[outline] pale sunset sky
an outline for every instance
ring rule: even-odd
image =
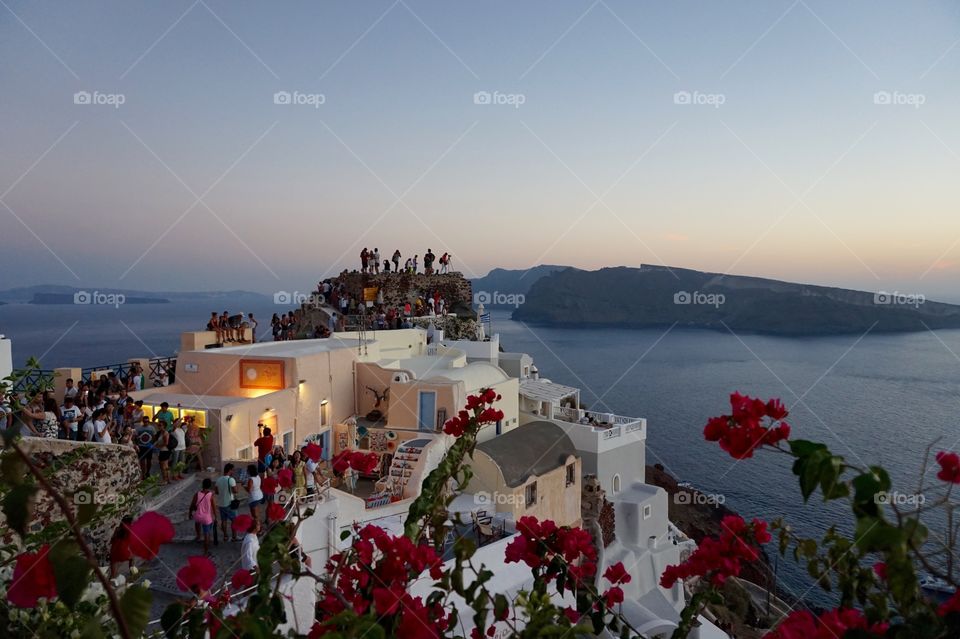
[[[946,0],[929,2],[804,0],[642,2],[622,0],[518,2],[383,1],[235,2],[216,0],[84,2],[1,0],[0,16],[0,289],[40,283],[160,290],[302,290],[322,276],[359,266],[359,250],[452,253],[456,269],[473,278],[494,267],[523,268],[547,262],[584,268],[651,263],[868,290],[898,290],[950,301],[960,300],[960,4]]]

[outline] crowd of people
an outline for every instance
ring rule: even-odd
[[[248,313],[245,319],[243,312],[233,314],[225,310],[219,316],[216,311],[211,312],[211,316],[205,328],[216,333],[217,344],[222,345],[229,343],[241,344],[248,343],[245,337],[245,329],[251,329],[251,338],[250,343],[256,343],[256,330],[259,322],[254,318],[253,313]]]
[[[439,289],[416,294],[411,301],[406,301],[402,304],[390,304],[385,302],[382,295],[378,294],[377,299],[370,304],[354,291],[353,293],[341,278],[328,278],[318,284],[318,292],[327,303],[335,312],[331,314],[324,336],[334,331],[345,330],[346,317],[363,315],[368,324],[367,328],[382,330],[406,328],[413,328],[412,317],[444,316],[450,311],[447,302]]]
[[[401,265],[402,255],[399,249],[395,249],[390,259],[385,259],[381,262],[381,254],[378,248],[370,249],[364,247],[360,253],[361,267],[361,273],[376,274],[381,272],[390,273],[392,264],[392,272],[398,273],[403,272],[415,274],[419,272],[420,256],[417,254],[404,260],[402,270]],[[452,257],[448,252],[444,252],[438,259],[429,247],[423,257],[423,273],[428,275],[436,273],[445,274],[449,272]],[[435,270],[434,266],[435,262],[439,265]]]

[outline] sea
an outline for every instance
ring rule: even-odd
[[[671,474],[746,517],[784,518],[799,535],[819,537],[832,525],[850,533],[851,513],[839,502],[824,504],[818,492],[804,505],[787,455],[761,452],[749,460],[735,461],[701,436],[707,418],[729,411],[728,395],[735,391],[763,398],[780,397],[789,408],[793,437],[821,441],[859,467],[881,464],[891,473],[896,491],[907,501],[921,485],[936,485],[935,468],[928,466],[925,477],[920,477],[926,450],[960,449],[960,329],[899,334],[854,334],[825,337],[789,338],[681,328],[648,330],[559,328],[513,322],[508,311],[493,310],[492,326],[505,350],[531,353],[542,377],[581,388],[582,401],[592,409],[648,419],[647,464],[660,463]],[[174,355],[181,331],[202,329],[212,309],[191,301],[152,305],[94,306],[8,304],[0,307],[0,332],[13,340],[15,366],[35,355],[44,367],[109,365],[132,358]],[[789,556],[777,562],[778,584],[786,596],[820,606],[831,606],[831,598],[819,590]],[[269,316],[290,309],[264,302],[261,308],[243,308],[261,320],[258,336],[269,338]],[[935,534],[942,534],[945,523],[935,512],[925,522]]]

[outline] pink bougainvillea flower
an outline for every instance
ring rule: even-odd
[[[129,525],[130,536],[129,543],[130,551],[139,558],[150,560],[157,556],[160,546],[173,540],[175,532],[173,525],[168,518],[154,511],[148,511]]]
[[[34,608],[37,604],[39,598],[51,599],[57,596],[56,585],[52,565],[49,559],[49,545],[44,544],[35,552],[22,553],[17,557],[12,578],[7,590],[7,598],[10,603],[21,608]]]
[[[188,563],[177,572],[177,584],[179,589],[197,594],[208,591],[213,584],[216,578],[216,566],[209,558],[201,556],[193,556],[188,558]]]

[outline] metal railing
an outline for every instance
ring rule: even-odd
[[[148,386],[159,387],[175,383],[176,356],[149,358],[148,363],[148,370],[143,371],[149,382]],[[56,373],[54,369],[38,369],[26,371],[22,369],[16,369],[15,373],[26,373],[13,386],[14,391],[22,393],[29,392],[45,383],[51,382]],[[94,373],[109,371],[115,373],[120,379],[125,379],[133,372],[133,364],[128,362],[81,368],[80,380],[95,384],[98,380],[94,378]]]

